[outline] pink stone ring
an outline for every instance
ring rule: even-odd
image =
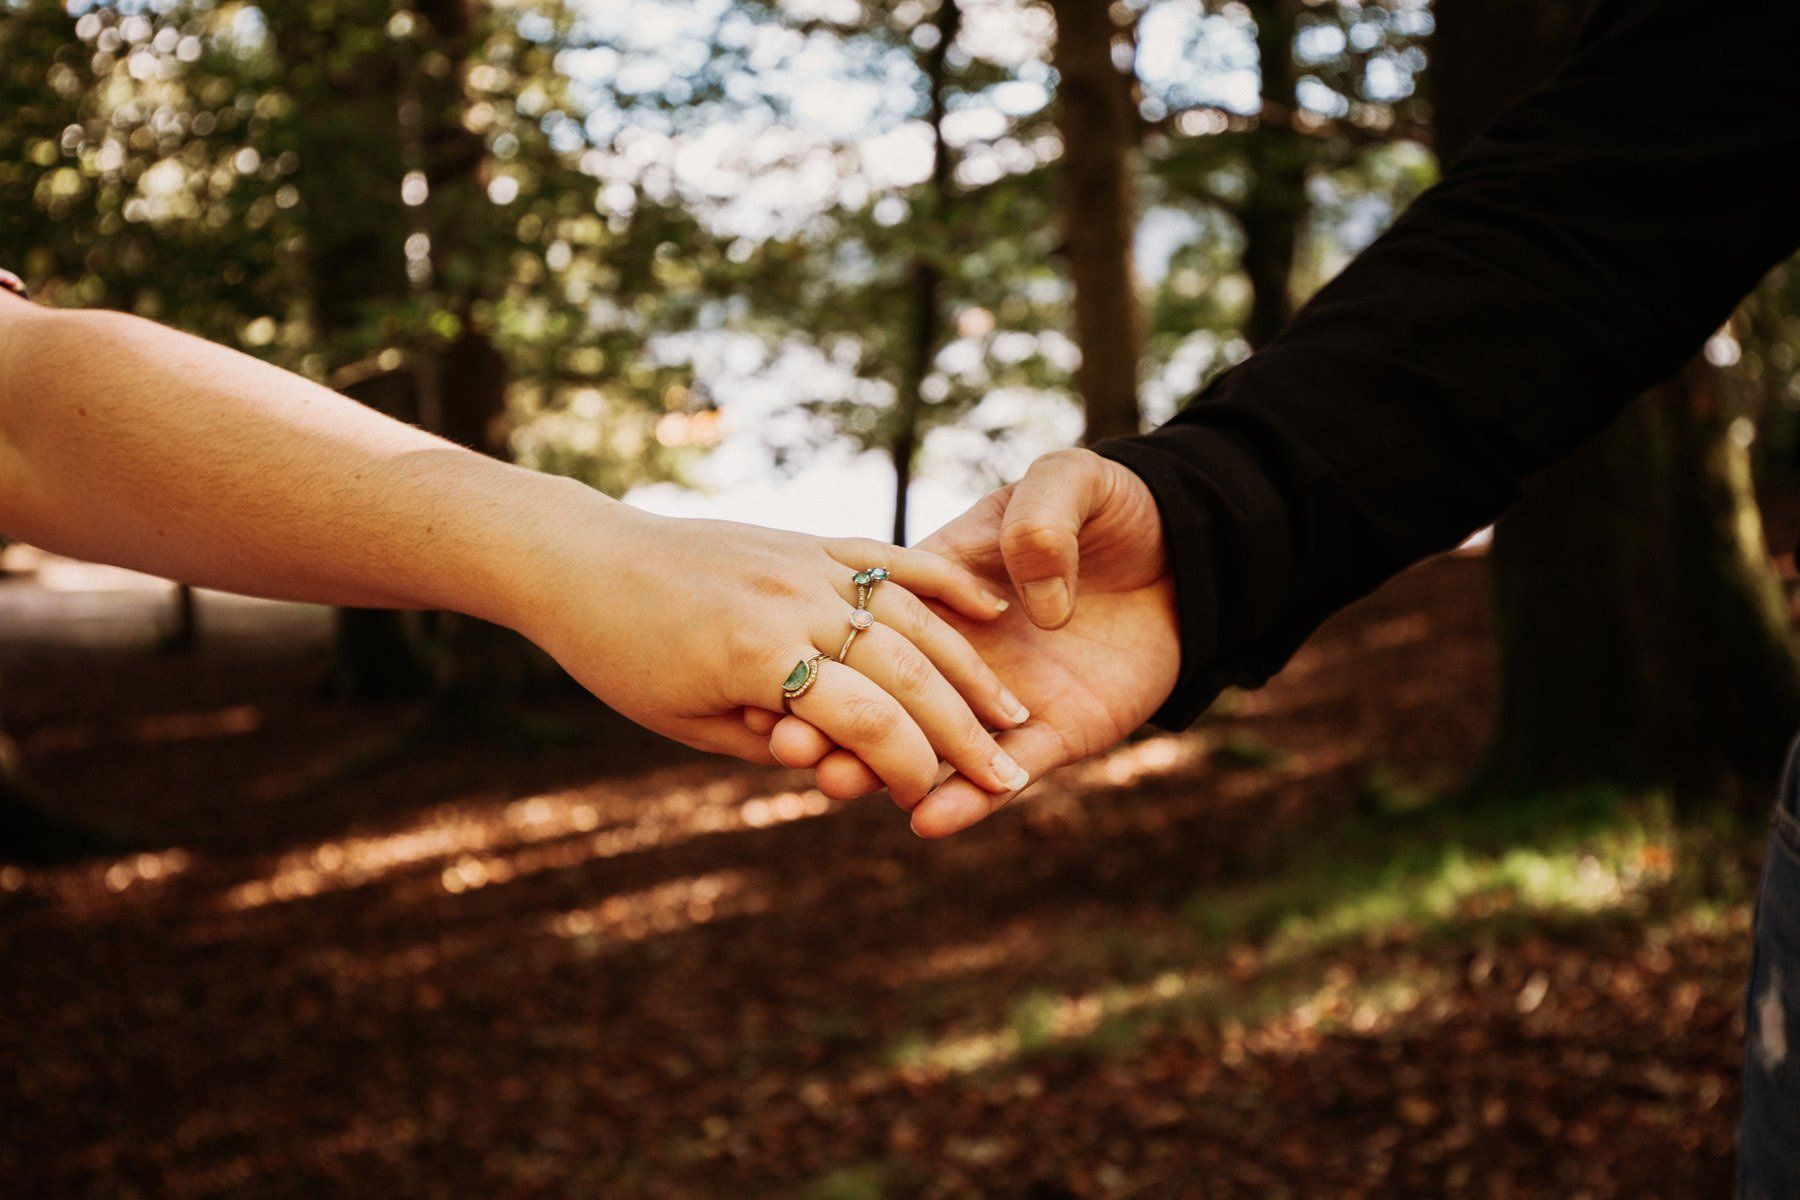
[[[886,568],[877,567],[853,573],[852,581],[857,590],[857,604],[849,615],[850,631],[842,647],[836,656],[836,661],[843,662],[858,634],[871,628],[875,623],[875,617],[868,607],[870,598],[876,586],[890,577]]]

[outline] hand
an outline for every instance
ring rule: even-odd
[[[1148,489],[1133,472],[1087,450],[1069,450],[1039,458],[1022,480],[987,496],[966,513],[920,544],[999,586],[1009,583],[1024,603],[984,624],[948,617],[989,665],[1016,690],[1030,710],[1030,721],[998,739],[1032,778],[1108,749],[1142,725],[1174,688],[1181,652],[1172,581],[1168,572],[1159,512]],[[775,725],[770,747],[787,766],[817,766],[819,788],[840,799],[874,790],[876,782],[857,755],[796,715]],[[955,775],[912,808],[912,828],[923,837],[940,837],[968,828],[1012,799],[1019,789],[997,791],[978,778]]]
[[[868,603],[877,623],[859,635],[846,662],[819,662],[815,684],[792,707],[858,757],[902,804],[917,805],[937,780],[940,757],[986,787],[1003,791],[1022,774],[983,725],[1012,729],[1023,719],[1022,708],[955,628],[916,597],[929,596],[973,628],[1003,612],[1005,602],[996,590],[936,555],[860,540],[826,540],[734,523],[660,518],[605,501],[560,538],[527,631],[591,691],[633,720],[691,745],[767,763],[768,742],[745,727],[745,710],[780,710],[783,682],[798,663],[822,652],[836,655],[844,643],[857,590],[851,575],[866,568],[886,567],[892,578],[875,587]]]

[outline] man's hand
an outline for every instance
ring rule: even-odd
[[[1180,648],[1172,582],[1168,574],[1159,513],[1148,489],[1130,470],[1086,450],[1069,450],[1042,457],[1017,484],[1000,489],[920,544],[991,581],[1012,588],[1023,602],[995,621],[977,624],[945,614],[1032,712],[1028,723],[998,739],[1032,778],[1106,750],[1137,729],[1171,692],[1178,674]],[[799,719],[788,717],[775,726],[771,742],[777,758],[791,766],[817,766],[819,786],[829,795],[848,799],[880,786],[864,764]],[[1010,801],[1017,792],[996,795],[955,774],[912,809],[912,827],[921,836],[940,837],[966,829]]]

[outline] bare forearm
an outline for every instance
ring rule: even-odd
[[[129,316],[97,312],[55,312],[0,298],[0,530],[56,551],[243,593],[340,604],[447,608],[518,625],[523,572],[566,524],[591,520],[611,503],[583,487],[494,461],[387,418],[298,376],[232,351]]]

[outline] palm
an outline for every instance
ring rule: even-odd
[[[950,618],[1032,712],[1032,720],[1006,743],[1033,776],[1104,751],[1141,726],[1175,687],[1180,650],[1173,586],[1166,569],[1158,513],[1148,491],[1131,476],[1082,529],[1078,595],[1073,618],[1056,630],[1035,626],[1019,603],[997,620],[982,625]],[[921,543],[1009,590],[1010,586],[1000,549],[1000,529],[1011,489],[1001,489]]]

